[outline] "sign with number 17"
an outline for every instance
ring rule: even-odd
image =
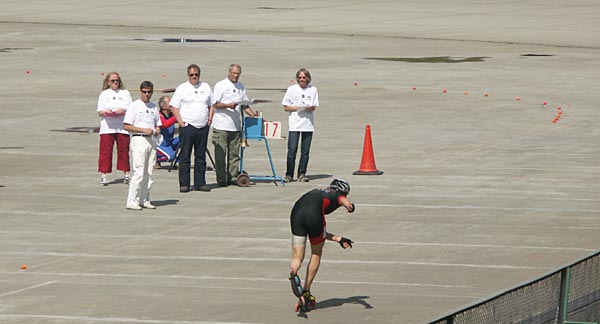
[[[277,121],[265,121],[263,122],[264,126],[264,134],[266,138],[279,139],[281,139],[281,123]]]

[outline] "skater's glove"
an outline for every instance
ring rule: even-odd
[[[344,249],[346,249],[348,247],[352,248],[352,243],[354,243],[353,241],[347,238],[344,237],[343,236],[339,242],[340,246]]]
[[[355,205],[353,202],[348,210],[349,213],[353,213],[355,210]]]

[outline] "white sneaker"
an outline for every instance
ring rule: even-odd
[[[130,183],[130,179],[131,179],[129,175],[125,175],[123,181],[124,184],[128,184]]]
[[[153,205],[149,202],[151,201],[148,201],[144,202],[142,206],[143,208],[152,209],[156,209],[156,206]]]
[[[126,207],[127,209],[132,210],[142,210],[142,207],[138,205],[132,204],[128,204]]]
[[[108,184],[107,175],[102,173],[100,182],[103,186],[107,186]]]

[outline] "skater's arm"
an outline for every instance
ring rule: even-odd
[[[331,241],[340,242],[338,241],[342,238],[341,237],[328,232],[326,232],[326,239]]]
[[[350,200],[345,197],[341,197],[343,198],[340,198],[340,203],[343,207],[347,208],[346,209],[349,213],[353,213],[355,210],[355,205]]]
[[[345,249],[349,247],[352,248],[352,243],[354,243],[353,241],[347,238],[344,238],[344,237],[332,234],[333,233],[326,232],[326,239],[329,240],[334,241],[339,243],[341,247]]]

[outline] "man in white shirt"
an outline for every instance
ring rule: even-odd
[[[212,94],[210,86],[205,82],[199,81],[201,70],[196,64],[192,64],[187,67],[188,81],[179,85],[176,89],[170,102],[172,107],[172,111],[176,118],[179,125],[180,150],[179,177],[180,192],[186,192],[190,191],[190,174],[191,158],[192,148],[194,151],[194,190],[207,192],[211,190],[206,184],[205,172],[206,170],[206,152],[210,122]]]
[[[309,70],[302,68],[297,71],[296,76],[297,84],[290,86],[287,90],[282,102],[285,111],[288,112],[289,118],[288,148],[287,157],[287,164],[285,180],[287,182],[293,181],[295,166],[295,161],[298,147],[298,143],[301,137],[301,154],[298,169],[298,181],[304,182],[308,182],[309,178],[306,175],[307,168],[311,143],[314,130],[314,112],[319,103],[317,88],[310,85],[311,77]]]
[[[151,204],[149,197],[151,188],[153,181],[152,173],[154,164],[156,159],[156,147],[157,145],[155,136],[160,134],[160,130],[161,122],[157,106],[150,101],[153,91],[153,84],[149,81],[143,81],[140,86],[141,98],[133,102],[125,113],[124,121],[124,129],[129,131],[131,137],[130,144],[130,151],[132,170],[132,178],[131,178],[126,208],[133,210],[141,210],[142,208],[155,209],[156,207]]]
[[[243,109],[249,116],[256,116],[249,105],[244,106],[237,104],[243,100],[249,100],[246,94],[246,90],[243,84],[239,80],[242,71],[240,65],[232,63],[229,67],[228,77],[218,82],[214,87],[213,100],[212,138],[214,146],[215,168],[218,186],[224,187],[230,184],[237,185],[237,176],[239,175],[240,159],[240,147],[242,126],[241,125],[241,110]]]

